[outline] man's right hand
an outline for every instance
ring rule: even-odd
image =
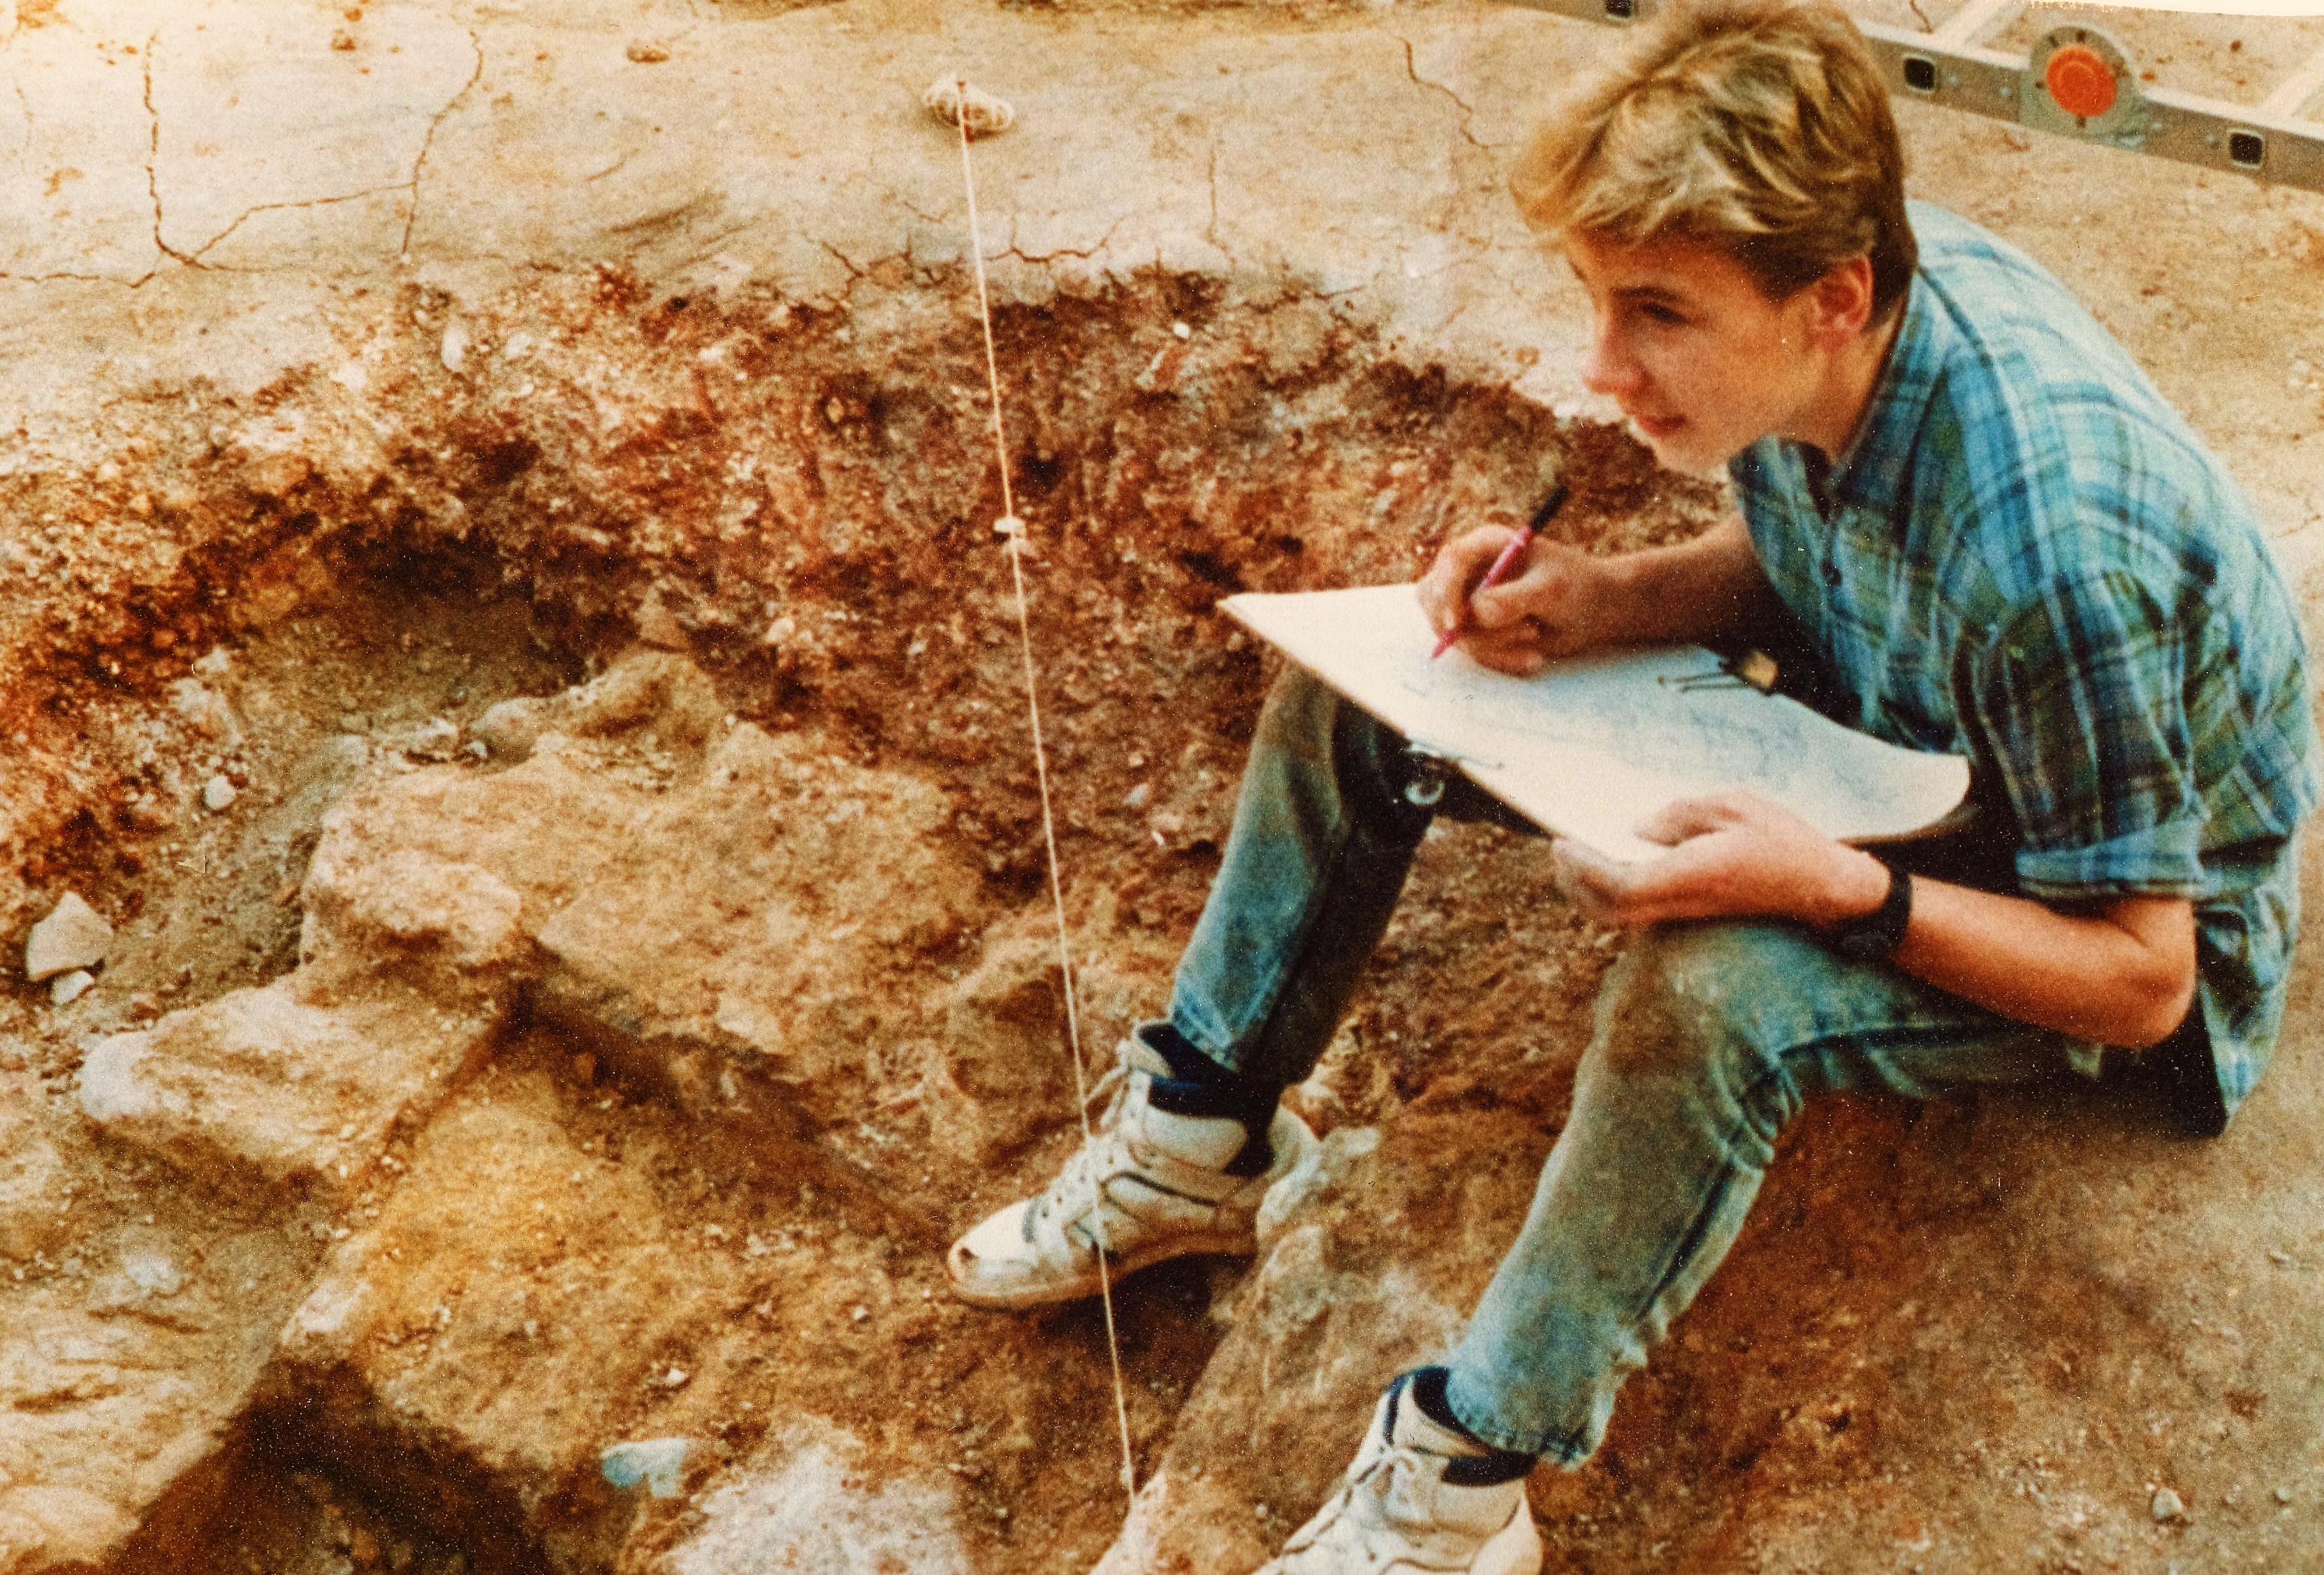
[[[1594,558],[1571,547],[1535,538],[1510,574],[1497,585],[1479,591],[1479,583],[1517,532],[1502,526],[1475,529],[1447,542],[1417,587],[1418,599],[1434,633],[1459,629],[1459,647],[1484,667],[1526,677],[1540,672],[1553,658],[1577,654],[1606,641],[1604,612],[1610,586],[1604,559]]]

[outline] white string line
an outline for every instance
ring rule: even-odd
[[[979,314],[984,345],[992,420],[1006,523],[1015,529],[1004,539],[1010,566],[1038,789],[1049,885],[1056,923],[1057,950],[1084,1150],[1093,1144],[1086,1069],[1079,1031],[1075,985],[1061,882],[1022,564],[1024,526],[1016,515],[981,235],[967,117],[967,82],[960,78],[958,119]],[[1134,1455],[1127,1417],[1126,1393],[1107,1264],[1110,1250],[1102,1197],[1093,1177],[1091,1215],[1097,1245],[1096,1257],[1122,1460],[1121,1481],[1133,1502],[1136,1491]]]

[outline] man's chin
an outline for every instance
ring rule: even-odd
[[[1659,434],[1633,420],[1633,428],[1664,469],[1692,476],[1702,476],[1719,472],[1730,456],[1706,452],[1712,446],[1705,443],[1703,434],[1691,423],[1680,423],[1674,428]]]

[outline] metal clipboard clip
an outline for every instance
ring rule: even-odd
[[[1656,681],[1683,694],[1721,689],[1750,689],[1766,695],[1774,693],[1778,677],[1778,665],[1775,659],[1761,651],[1751,650],[1720,661],[1716,670],[1681,677],[1663,677]]]
[[[1452,750],[1447,746],[1416,739],[1407,741],[1404,750],[1412,768],[1411,776],[1403,788],[1403,796],[1409,804],[1420,808],[1433,808],[1441,801],[1452,775],[1463,765],[1499,769],[1499,762]]]

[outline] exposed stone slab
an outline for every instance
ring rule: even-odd
[[[396,849],[372,863],[318,851],[307,883],[310,900],[300,968],[289,977],[167,1016],[151,1028],[109,1036],[88,1051],[78,1075],[81,1109],[106,1131],[220,1184],[255,1184],[336,1197],[365,1171],[395,1134],[420,1121],[483,1058],[508,1009],[520,937],[518,897],[484,870]]]
[[[303,1289],[315,1248],[294,1220],[261,1223],[210,1191],[164,1180],[132,1193],[114,1185],[91,1186],[88,1133],[76,1129],[25,1082],[0,1075],[0,1570],[9,1575],[111,1567],[133,1546],[165,1562],[199,1532],[226,1474],[233,1425],[246,1408],[283,1317]]]
[[[772,1432],[760,1451],[703,1500],[702,1524],[658,1566],[669,1575],[758,1575],[761,1571],[793,1569],[838,1575],[966,1575],[973,1568],[959,1526],[959,1496],[950,1479],[938,1473],[910,1476],[868,1472],[864,1448],[853,1435],[811,1415],[789,1419]]]
[[[418,859],[477,870],[512,895],[535,1009],[587,1034],[597,1048],[695,1104],[738,1098],[728,1065],[774,1085],[818,1124],[853,1127],[883,1100],[918,1093],[926,1042],[913,1036],[943,985],[929,979],[931,960],[954,956],[981,901],[979,877],[942,846],[950,806],[936,787],[915,776],[853,766],[811,735],[771,735],[750,723],[726,727],[705,676],[682,658],[642,649],[567,694],[496,705],[476,730],[500,757],[521,760],[507,771],[430,770],[375,778],[332,811],[309,881],[310,935],[324,938],[342,927],[332,890],[355,880],[388,893],[408,888],[397,861]]]
[[[553,695],[513,698],[493,705],[471,730],[496,758],[513,763],[526,760],[543,733],[556,732],[580,738],[610,738],[637,732],[648,748],[693,764],[720,729],[722,708],[706,674],[684,658],[655,649],[634,650],[587,682]]]
[[[296,978],[264,989],[239,991],[203,1007],[169,1016],[152,1029],[109,1036],[88,1052],[78,1078],[82,1110],[110,1135],[156,1154],[192,1174],[228,1184],[255,1183],[335,1198],[365,1171],[398,1130],[420,1119],[462,1075],[475,1069],[500,1024],[501,1007],[448,1004],[432,993],[373,982],[349,1000],[311,994],[312,981]]]
[[[865,1048],[895,1038],[899,1011],[924,989],[926,961],[960,941],[980,893],[975,875],[945,854],[932,834],[948,813],[943,796],[924,780],[849,767],[802,738],[776,738],[749,725],[735,728],[709,753],[701,784],[652,806],[626,846],[607,849],[604,872],[540,928],[542,1009],[559,1016],[586,1018],[641,1043],[725,1050],[761,1066],[825,1121],[860,1114],[880,1090],[866,1088]],[[692,1089],[715,1072],[671,1067],[673,1082]],[[866,984],[892,977],[895,994]]]

